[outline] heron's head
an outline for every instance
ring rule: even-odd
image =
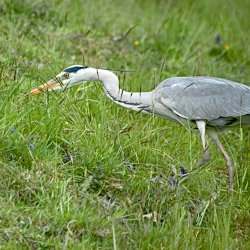
[[[81,82],[91,80],[98,80],[98,70],[93,68],[80,65],[74,65],[65,69],[54,78],[51,80],[41,85],[35,89],[34,89],[29,93],[32,95],[38,94],[43,92],[46,90],[50,91],[51,90],[55,90],[67,88],[71,87]]]

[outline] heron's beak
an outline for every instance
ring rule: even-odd
[[[34,95],[42,93],[46,90],[50,90],[54,88],[55,87],[60,86],[60,82],[56,79],[53,79],[44,84],[39,86],[31,91],[29,94],[32,95]]]

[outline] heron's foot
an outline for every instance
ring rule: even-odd
[[[204,154],[202,160],[197,163],[196,166],[201,166],[208,162],[210,158],[210,157],[209,153],[208,148],[204,151]]]
[[[185,177],[189,174],[187,170],[182,166],[180,166],[181,178],[181,179]]]
[[[229,178],[229,189],[232,193],[233,189],[233,185],[234,173],[233,174],[234,167],[234,163],[232,159],[230,158],[228,158],[227,161],[228,174]]]
[[[179,181],[180,180],[173,177],[169,177],[171,178],[168,178],[168,180],[172,187],[172,189],[174,188],[178,188]],[[179,178],[181,179],[185,178],[189,173],[188,172],[183,166],[180,166],[181,177]]]

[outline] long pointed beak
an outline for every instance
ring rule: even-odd
[[[50,90],[54,88],[55,87],[60,86],[60,84],[59,80],[55,79],[53,79],[44,84],[39,86],[31,91],[29,94],[32,95],[34,95],[42,93],[46,90]]]

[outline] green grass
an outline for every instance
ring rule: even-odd
[[[249,1],[139,1],[132,0],[124,1],[49,1],[14,0],[0,2],[0,86],[1,90],[0,115],[0,249],[250,249],[250,233],[249,223],[250,211],[249,192],[250,138],[248,132],[237,129],[223,136],[223,141],[236,162],[235,179],[235,190],[232,197],[228,192],[227,172],[224,160],[214,145],[210,142],[211,161],[203,168],[182,181],[176,190],[168,182],[168,177],[179,174],[181,164],[190,171],[202,155],[201,139],[177,124],[155,117],[142,115],[115,105],[105,95],[100,85],[93,83],[84,84],[69,90],[25,98],[25,94],[52,77],[71,64],[84,64],[102,68],[135,69],[134,73],[120,74],[121,86],[129,91],[150,90],[163,79],[173,76],[208,75],[222,77],[250,85],[249,12],[250,6]],[[156,213],[156,220],[142,216]],[[220,34],[221,44],[216,44],[215,39]],[[139,40],[139,46],[134,45],[135,40]],[[136,170],[130,170],[131,164]]]

